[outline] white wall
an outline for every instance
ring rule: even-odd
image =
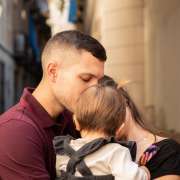
[[[173,130],[180,132],[180,123],[179,119],[180,115],[180,94],[179,96],[180,88],[180,49],[179,51],[180,45],[180,0],[146,0],[145,15],[145,19],[146,27],[145,25],[146,57],[146,105],[154,107],[155,113],[155,124],[164,129]]]
[[[105,47],[107,51],[108,58],[105,69],[105,73],[109,74],[117,80],[124,79],[132,80],[129,89],[136,102],[144,109],[150,122],[162,129],[180,132],[180,123],[179,119],[180,115],[180,78],[180,49],[180,0],[98,0],[88,0],[87,7],[87,20],[85,25],[86,31],[91,33],[95,37],[100,40]]]
[[[143,13],[144,1],[142,0],[89,0],[87,6],[87,19],[85,28],[95,37],[100,40],[105,47],[107,51],[107,55],[108,57],[105,68],[105,73],[113,77],[116,81],[123,80],[130,80],[129,90],[136,102],[139,106],[144,107],[144,15]],[[88,28],[89,26],[90,30]]]

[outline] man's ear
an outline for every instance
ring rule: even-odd
[[[119,139],[124,135],[123,132],[125,124],[126,123],[122,123],[122,124],[117,130],[115,135],[117,139]]]
[[[77,120],[75,115],[73,115],[73,121],[75,125],[75,127],[77,131],[80,131],[80,126],[78,120]]]
[[[47,73],[48,77],[52,82],[56,82],[57,75],[58,65],[56,62],[50,62],[47,66]]]

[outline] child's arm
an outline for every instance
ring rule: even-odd
[[[150,172],[148,168],[145,166],[140,166],[140,168],[143,168],[146,172],[148,176],[148,180],[152,179],[151,178]]]
[[[143,166],[142,167],[138,167],[138,164],[134,163],[131,159],[130,153],[128,149],[124,147],[120,146],[117,146],[117,147],[114,152],[113,152],[111,157],[109,160],[109,165],[112,173],[115,177],[115,180],[125,179],[128,180],[149,180],[150,178],[150,174],[147,168]]]

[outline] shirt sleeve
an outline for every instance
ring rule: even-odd
[[[138,167],[138,165],[132,161],[129,150],[127,148],[120,146],[116,148],[112,154],[111,158],[109,160],[109,165],[112,173],[115,178],[115,180],[122,180],[120,179],[132,180],[136,179],[137,180],[146,180],[148,179],[148,175],[144,169],[140,167]]]
[[[147,167],[150,171],[152,179],[168,175],[176,175],[180,176],[180,144],[171,139],[166,139],[157,143],[160,149],[156,155],[146,164]]]
[[[22,121],[18,120],[11,120],[0,125],[0,179],[4,179],[9,180],[13,179],[22,180],[36,179],[39,180],[47,180],[51,179],[45,167],[45,164],[43,156],[43,151],[41,139],[39,139],[38,133],[37,131],[32,125]]]

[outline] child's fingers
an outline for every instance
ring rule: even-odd
[[[140,163],[141,167],[143,165],[145,165],[145,157],[146,159],[145,154],[143,154],[141,158]]]
[[[146,150],[146,152],[144,152],[139,161],[139,164],[142,165],[146,165],[147,162],[150,161],[151,158],[158,152],[158,148],[154,145],[151,146],[151,147]]]
[[[145,165],[147,162],[149,157],[149,153],[147,151],[145,154]]]
[[[146,153],[143,154],[140,160],[140,164],[143,165],[144,165],[152,158],[153,154],[151,153],[146,152]]]
[[[139,160],[138,164],[140,165],[138,166],[142,166],[142,163],[143,155],[142,155]]]
[[[148,157],[147,162],[153,157],[153,153],[150,153]]]

